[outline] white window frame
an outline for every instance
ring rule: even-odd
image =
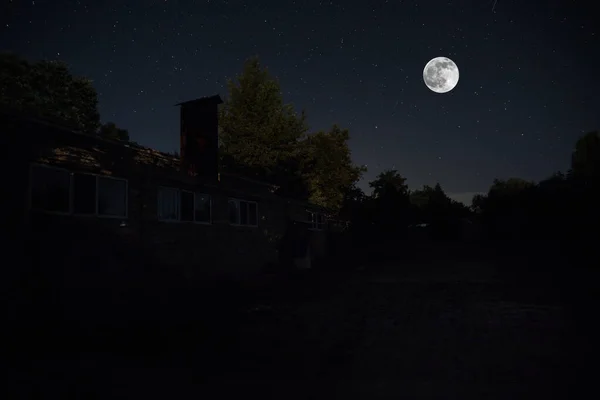
[[[229,219],[229,214],[228,217],[229,225],[233,226],[246,227],[257,228],[259,225],[259,215],[258,202],[255,201],[236,198],[228,198],[228,215],[229,213],[229,201],[233,201],[237,203],[238,217],[237,219],[240,223],[232,223]],[[241,203],[246,203],[248,208],[248,204],[256,204],[256,225],[246,224],[241,224],[241,208]],[[249,211],[248,213],[247,215],[249,215]]]
[[[319,231],[321,231],[325,229],[326,224],[326,220],[325,215],[321,212],[310,210],[306,210],[306,212],[310,214],[311,218],[307,223],[310,225],[310,230]],[[322,220],[322,221],[319,225],[318,221],[318,216],[321,216]]]
[[[58,215],[84,217],[111,218],[112,219],[128,219],[129,197],[129,192],[128,179],[122,178],[85,172],[74,172],[67,169],[51,165],[36,163],[30,163],[29,180],[29,186],[28,205],[30,210],[47,214]],[[49,211],[32,207],[33,183],[33,174],[34,168],[39,168],[39,167],[57,170],[59,171],[66,172],[69,176],[69,203],[68,212]],[[106,178],[125,182],[125,215],[122,216],[99,214],[98,210],[99,186],[99,178]],[[96,190],[95,213],[74,213],[74,174],[95,176]]]
[[[175,187],[165,186],[159,186],[157,190],[157,213],[157,217],[160,222],[183,223],[189,223],[207,225],[212,225],[212,212],[213,210],[212,197],[209,193],[196,192],[191,190],[181,189]],[[161,205],[160,202],[160,197],[158,194],[161,189],[175,190],[177,193],[178,201],[178,205],[177,215],[176,219],[166,218],[161,218],[158,214]],[[193,193],[193,221],[181,221],[181,201],[182,197],[181,194],[182,192]],[[196,196],[198,195],[207,196],[209,201],[210,211],[209,217],[209,221],[196,221]]]

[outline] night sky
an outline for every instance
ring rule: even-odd
[[[338,0],[334,1],[244,0],[113,0],[66,1],[56,0],[5,0],[0,8],[0,51],[14,51],[29,59],[59,59],[67,62],[75,74],[91,77],[99,94],[101,118],[129,130],[132,141],[164,151],[178,150],[178,102],[217,93],[226,96],[226,79],[238,75],[246,58],[256,54],[280,81],[285,101],[307,111],[312,132],[328,128],[335,123],[350,129],[354,162],[368,165],[367,182],[384,169],[394,168],[407,178],[410,189],[439,182],[452,197],[469,202],[473,193],[487,191],[494,178],[521,177],[538,181],[558,170],[566,171],[575,140],[585,132],[600,128],[599,64],[600,34],[593,1],[466,0],[462,1]],[[453,91],[443,94],[434,93],[423,84],[424,64],[437,56],[449,57],[458,65],[461,80]]]

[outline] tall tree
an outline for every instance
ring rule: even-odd
[[[397,170],[387,170],[380,173],[369,185],[373,190],[372,199],[368,202],[373,224],[383,236],[394,235],[401,233],[403,229],[407,227],[410,221],[411,215],[409,193],[405,178],[400,175]]]
[[[364,204],[367,197],[362,189],[354,183],[349,187],[345,190],[342,205],[340,212],[340,218],[351,220],[355,218],[360,209]]]
[[[478,194],[474,196],[473,195],[471,206],[472,211],[478,214],[480,214],[484,211],[485,207],[485,203],[487,199],[487,196],[483,194]]]
[[[419,208],[424,208],[429,204],[430,196],[433,191],[432,187],[427,185],[423,185],[422,189],[418,189],[411,191],[409,196],[411,204]]]
[[[248,173],[280,186],[285,193],[291,181],[299,181],[300,152],[299,141],[304,138],[307,131],[304,112],[298,115],[291,104],[284,104],[279,84],[260,63],[257,57],[246,60],[241,74],[228,82],[228,94],[219,114],[221,164],[223,169],[228,171]]]
[[[355,166],[352,161],[350,150],[348,146],[349,134],[348,130],[334,125],[328,132],[321,131],[310,135],[302,142],[304,155],[304,173],[310,194],[309,200],[314,203],[328,208],[335,211],[339,211],[343,204],[345,195],[361,177],[366,168]]]
[[[40,61],[31,63],[13,54],[0,54],[0,107],[19,112],[32,117],[43,119],[74,129],[91,133],[96,132],[99,125],[98,103],[97,94],[90,80],[85,78],[72,75],[65,63],[56,61]]]
[[[382,198],[389,194],[400,195],[408,195],[408,187],[406,184],[406,179],[399,174],[397,170],[390,169],[382,172],[376,177],[377,178],[368,184],[373,190],[373,198]]]
[[[571,162],[572,175],[578,179],[597,182],[600,178],[600,131],[588,132],[576,142],[575,149],[572,155]]]

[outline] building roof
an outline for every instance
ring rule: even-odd
[[[90,138],[95,141],[107,143],[112,145],[130,149],[144,156],[140,159],[152,159],[161,163],[164,167],[178,169],[180,158],[176,155],[144,146],[134,142],[126,142],[102,137],[96,134],[77,131],[61,125],[55,122],[45,119],[37,118],[17,113],[2,112],[0,109],[0,116],[8,117],[12,119],[48,127],[72,134]],[[248,182],[257,185],[267,187],[273,195],[278,187],[270,183],[251,178],[243,175],[221,171],[218,173],[219,181],[222,181],[221,177],[227,179],[236,179]],[[306,201],[288,198],[276,195],[284,199],[289,203],[324,210],[325,208]],[[207,97],[191,101],[200,101],[204,100],[213,101],[221,100],[219,96],[215,96]]]
[[[200,105],[221,104],[224,102],[223,101],[219,94],[216,94],[211,96],[207,96],[175,104],[175,106],[194,105]]]

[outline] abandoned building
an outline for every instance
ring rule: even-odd
[[[180,157],[130,143],[109,140],[93,135],[76,132],[45,122],[13,115],[2,115],[3,136],[12,138],[12,145],[21,150],[10,160],[21,184],[15,203],[22,204],[23,225],[27,233],[37,237],[37,243],[47,243],[42,251],[62,254],[61,262],[70,257],[74,263],[84,264],[83,259],[102,258],[108,253],[124,246],[126,252],[134,252],[174,269],[189,278],[224,275],[239,278],[260,272],[268,265],[281,265],[284,236],[288,243],[289,263],[309,267],[310,261],[325,255],[327,224],[323,209],[307,202],[283,198],[275,194],[271,185],[241,176],[218,172],[218,107],[222,100],[216,95],[178,104],[180,111]]]

